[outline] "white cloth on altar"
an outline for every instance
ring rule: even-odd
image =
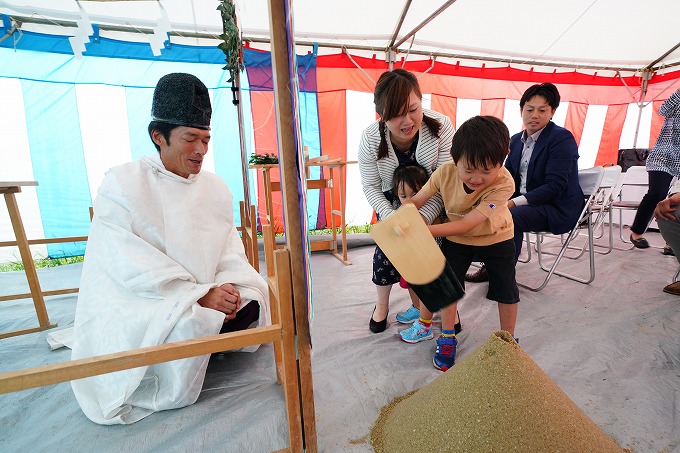
[[[94,205],[94,216],[88,240],[76,312],[72,358],[76,359],[217,334],[222,327],[225,315],[218,311],[202,307],[196,302],[212,288],[228,282],[237,287],[242,299],[241,309],[251,301],[258,301],[261,309],[257,326],[270,325],[267,283],[249,264],[233,221],[232,195],[224,181],[216,175],[204,171],[185,179],[166,170],[157,155],[115,167],[108,172],[99,189]],[[209,354],[72,381],[73,390],[82,409],[92,421],[102,424],[118,424],[133,423],[156,411],[178,408],[195,403],[201,390]]]

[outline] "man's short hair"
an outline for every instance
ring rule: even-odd
[[[150,121],[148,128],[148,132],[151,139],[158,152],[160,152],[160,147],[153,139],[153,131],[155,130],[161,133],[165,140],[168,145],[170,144],[170,135],[172,130],[180,126],[158,121]]]
[[[452,141],[451,156],[456,164],[462,159],[475,168],[487,168],[503,164],[508,153],[510,140],[508,127],[499,119],[492,116],[475,116],[464,122],[455,133]]]
[[[552,109],[557,109],[560,103],[560,95],[558,90],[554,84],[547,82],[543,83],[537,84],[531,86],[525,91],[520,100],[520,108],[522,108],[527,101],[535,96],[543,96]]]

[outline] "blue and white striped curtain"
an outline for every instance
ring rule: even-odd
[[[147,133],[153,90],[159,78],[170,72],[189,72],[200,78],[209,88],[213,104],[212,141],[203,167],[218,174],[229,184],[235,199],[235,219],[239,218],[238,201],[243,199],[243,182],[237,112],[233,104],[228,72],[222,70],[225,58],[219,49],[207,47],[172,46],[159,57],[153,57],[148,44],[120,42],[104,39],[90,44],[82,59],[75,59],[66,38],[25,32],[17,50],[0,46],[0,90],[3,107],[0,111],[0,133],[3,137],[0,170],[0,181],[36,180],[40,184],[35,188],[26,188],[17,196],[28,238],[83,236],[89,231],[89,209],[106,170],[116,165],[156,152]],[[38,256],[62,257],[84,254],[85,243],[51,244],[33,251]],[[13,240],[13,235],[7,211],[3,207],[0,211],[0,240]],[[0,249],[0,261],[18,260],[18,251],[5,247]],[[252,149],[252,122],[245,121],[246,148]],[[246,118],[250,118],[250,97],[244,94],[242,101]],[[249,89],[245,72],[241,79],[243,90]]]

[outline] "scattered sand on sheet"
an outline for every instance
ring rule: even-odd
[[[496,332],[476,350],[424,388],[398,398],[382,409],[379,417],[371,432],[371,443],[377,453],[413,452],[422,450],[460,452],[493,452],[621,452],[625,451],[595,425],[515,342],[507,332]]]

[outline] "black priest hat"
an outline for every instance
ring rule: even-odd
[[[154,121],[158,121],[180,126],[192,127],[209,130],[212,110],[207,87],[196,76],[186,73],[172,73],[164,76],[159,80],[154,91],[151,116]]]

